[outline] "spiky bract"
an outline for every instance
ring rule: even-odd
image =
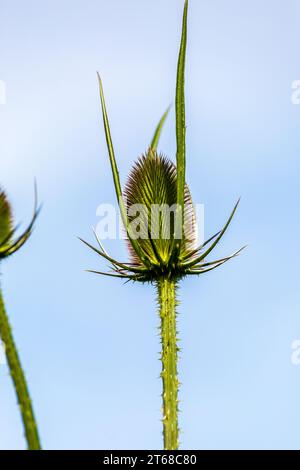
[[[195,216],[189,189],[185,187],[185,216],[181,247],[177,257],[174,256],[175,240],[174,236],[175,230],[175,214],[177,202],[177,173],[175,165],[166,157],[158,153],[150,148],[147,153],[137,160],[130,174],[124,192],[129,220],[132,225],[136,224],[136,232],[140,249],[156,271],[164,273],[176,268],[180,257],[184,257],[195,247],[196,239]],[[132,261],[137,265],[143,266],[136,254],[129,244]]]
[[[4,192],[0,190],[0,250],[4,249],[5,246],[8,245],[11,236],[13,223],[12,212],[11,207]]]
[[[37,194],[35,189],[35,203],[33,215],[31,220],[28,226],[24,232],[20,235],[15,238],[13,237],[18,227],[14,227],[13,224],[12,210],[5,193],[0,190],[0,260],[4,259],[13,254],[21,248],[31,235],[35,222],[39,212],[37,205]]]

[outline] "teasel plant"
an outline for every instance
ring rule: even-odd
[[[10,373],[13,383],[23,423],[28,450],[41,450],[39,435],[28,387],[16,345],[8,316],[6,312],[1,285],[0,286],[0,338],[4,348]],[[20,250],[30,237],[34,228],[35,223],[40,210],[37,201],[37,191],[35,185],[35,201],[33,215],[31,221],[23,233],[17,236],[18,226],[14,226],[11,204],[9,202],[5,193],[0,189],[0,264],[2,265],[4,261]]]
[[[206,259],[220,241],[225,233],[237,209],[239,200],[235,205],[224,227],[207,241],[197,247],[197,232],[195,212],[190,192],[186,182],[186,130],[185,107],[185,71],[187,35],[188,0],[185,0],[182,27],[182,34],[178,61],[176,91],[176,139],[177,145],[176,164],[162,154],[158,153],[157,148],[162,129],[168,114],[168,109],[159,122],[148,150],[138,159],[129,175],[124,191],[121,187],[108,118],[101,78],[98,73],[100,96],[106,140],[115,189],[123,224],[126,231],[130,262],[120,262],[109,255],[95,231],[96,247],[80,238],[84,243],[101,257],[110,263],[110,271],[106,272],[93,270],[88,271],[93,273],[118,278],[122,280],[156,285],[160,319],[162,378],[162,397],[163,407],[162,412],[164,450],[176,450],[179,446],[178,405],[178,395],[179,383],[177,366],[178,356],[177,308],[178,304],[177,293],[179,282],[187,276],[198,276],[213,270],[239,255],[244,247],[229,256],[212,261]],[[175,207],[174,211],[163,211],[158,215],[151,207]],[[139,207],[138,230],[134,230],[136,220],[131,210],[135,207]]]

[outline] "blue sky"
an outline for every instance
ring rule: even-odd
[[[115,202],[100,113],[96,73],[99,69],[104,83],[114,142],[123,183],[134,160],[146,149],[158,118],[173,99],[183,0],[75,1],[23,2],[0,0],[0,79],[6,82],[7,104],[0,106],[1,183],[14,205],[16,222],[29,219],[33,201],[33,181],[36,176],[43,208],[32,239],[22,251],[1,266],[3,291],[35,405],[44,449],[161,449],[159,339],[157,335],[156,291],[152,286],[124,285],[117,280],[95,277],[83,271],[87,268],[102,268],[104,263],[77,241],[77,235],[92,240],[91,226],[97,224],[96,208],[100,203]],[[229,254],[244,244],[250,245],[244,255],[204,277],[186,280],[180,287],[179,327],[182,351],[179,367],[181,382],[181,441],[183,449],[299,448],[300,368],[291,363],[291,343],[300,337],[299,254],[297,248],[299,228],[300,106],[291,104],[292,82],[300,79],[299,50],[299,1],[191,0],[186,88],[187,100],[187,178],[195,202],[205,204],[205,230],[207,237],[223,225],[238,196],[242,196],[241,207],[215,255]],[[7,366],[0,366],[0,449],[26,447]],[[174,112],[172,108],[159,148],[173,159],[175,151]],[[127,259],[124,243],[111,240],[107,245],[117,258]]]

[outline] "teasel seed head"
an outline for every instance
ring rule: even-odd
[[[3,190],[0,190],[0,261],[8,257],[16,252],[24,245],[31,235],[34,227],[35,222],[40,210],[38,207],[37,199],[37,195],[36,184],[35,187],[35,201],[33,215],[31,220],[29,224],[25,230],[21,235],[15,236],[19,226],[14,226],[11,206],[5,193]]]
[[[130,214],[132,209],[140,210],[139,219],[139,233],[138,244],[144,256],[156,272],[166,273],[175,272],[180,259],[196,248],[196,222],[193,204],[188,186],[185,186],[185,207],[181,226],[182,242],[178,253],[174,236],[175,224],[175,216],[177,200],[177,175],[176,166],[164,155],[158,154],[156,150],[150,147],[146,153],[136,161],[130,173],[124,191],[127,212],[130,224],[134,223],[134,216]],[[132,262],[143,267],[143,263],[129,242],[129,249]]]
[[[134,164],[123,193],[120,182],[104,95],[102,81],[98,73],[100,97],[105,135],[116,194],[124,227],[126,232],[129,248],[130,262],[120,262],[111,257],[104,248],[100,240],[95,236],[99,246],[96,247],[81,239],[88,246],[103,258],[110,262],[111,272],[90,271],[94,273],[130,280],[143,282],[156,280],[162,277],[172,278],[176,280],[188,275],[199,275],[215,269],[238,255],[245,247],[226,257],[213,261],[205,260],[224,235],[234,215],[239,203],[239,199],[224,227],[212,237],[201,245],[196,247],[196,223],[194,210],[190,193],[186,183],[186,130],[185,107],[185,68],[186,56],[188,0],[185,0],[182,27],[182,33],[178,61],[175,103],[176,125],[176,165],[163,155],[156,152],[163,125],[167,117],[169,108],[162,117],[156,129],[149,150]],[[168,216],[164,215],[158,216],[152,214],[152,205],[165,205],[169,208],[176,206],[175,214],[169,211]],[[132,211],[136,205],[140,206],[140,213],[138,217],[139,233],[136,237],[135,215]],[[154,237],[152,230],[155,225],[158,229]],[[171,231],[166,236],[166,230]]]

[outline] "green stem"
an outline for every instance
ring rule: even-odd
[[[25,434],[29,450],[41,450],[38,432],[30,397],[25,377],[14,341],[11,328],[9,322],[5,309],[2,293],[0,288],[0,336],[4,344],[8,363],[15,390],[20,408],[22,418],[25,431]]]
[[[176,309],[176,282],[166,277],[157,280],[158,298],[160,308],[162,352],[161,356],[162,364],[162,371],[161,375],[163,384],[163,424],[164,446],[164,450],[177,450],[179,446],[178,411],[178,393],[179,383],[177,373],[178,347],[177,342]]]

